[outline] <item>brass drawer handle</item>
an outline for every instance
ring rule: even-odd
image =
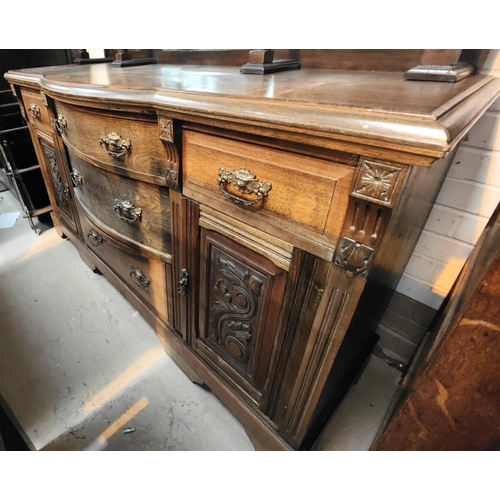
[[[98,232],[93,229],[90,229],[87,234],[88,237],[92,246],[96,247],[103,243],[104,239]]]
[[[222,194],[237,205],[250,206],[262,201],[265,196],[267,196],[272,187],[271,182],[267,181],[261,182],[247,169],[240,169],[230,172],[222,166],[219,171],[219,175],[217,181],[219,187]],[[233,185],[235,189],[244,194],[253,194],[257,197],[251,201],[234,195],[226,191],[226,186],[230,184]]]
[[[82,186],[83,180],[81,175],[78,171],[74,170],[70,173],[73,183],[74,187],[77,188]]]
[[[60,135],[64,134],[67,128],[67,122],[65,118],[62,114],[58,114],[58,115],[57,119],[53,121],[54,124],[56,128]]]
[[[116,199],[113,209],[116,215],[122,220],[130,223],[134,223],[141,220],[142,208],[136,208],[130,201],[126,200],[120,200]]]
[[[150,283],[150,281],[144,274],[141,270],[136,268],[132,265],[129,274],[133,282],[139,287],[144,289],[148,287]]]
[[[99,143],[104,150],[112,157],[118,160],[122,160],[125,154],[127,153],[131,146],[131,141],[128,139],[123,139],[120,135],[115,132],[112,132],[108,134],[101,133],[101,137]]]
[[[29,114],[35,119],[40,119],[41,114],[40,109],[41,108],[34,103],[30,103],[28,110]]]

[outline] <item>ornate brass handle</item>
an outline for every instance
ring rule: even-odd
[[[131,141],[128,139],[123,139],[120,135],[115,132],[112,132],[108,134],[101,133],[101,137],[99,143],[104,150],[112,157],[118,160],[122,160],[125,154],[127,153],[131,146]]]
[[[67,128],[67,122],[65,118],[62,114],[58,114],[58,115],[57,119],[53,122],[56,128],[60,135],[64,134]]]
[[[71,179],[72,177],[74,187],[77,188],[82,186],[83,180],[79,172],[75,170],[71,171]]]
[[[136,268],[132,265],[129,274],[133,282],[138,286],[142,288],[146,288],[150,285],[150,280],[145,276],[141,270]]]
[[[186,295],[186,290],[188,286],[189,278],[189,274],[187,270],[185,269],[181,269],[181,275],[179,280],[177,284],[177,289],[178,293],[182,296]]]
[[[122,220],[130,223],[134,223],[140,220],[142,212],[142,208],[136,208],[130,201],[126,200],[120,200],[116,199],[113,209],[116,215]]]
[[[30,103],[28,110],[28,111],[33,118],[36,119],[40,119],[41,114],[40,113],[40,108],[34,103]]]
[[[87,234],[88,237],[92,246],[96,247],[104,241],[104,239],[98,232],[93,229],[90,229]]]
[[[222,194],[236,204],[244,206],[250,206],[262,201],[265,196],[267,196],[272,187],[271,182],[267,181],[261,182],[247,169],[240,169],[230,172],[222,166],[219,171],[219,175],[217,181],[219,187]],[[244,194],[254,194],[257,198],[250,200],[236,196],[226,191],[226,186],[230,184],[233,185],[235,189]]]

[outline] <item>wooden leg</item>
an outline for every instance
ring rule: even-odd
[[[167,354],[176,364],[191,381],[201,386],[206,386],[203,381],[180,357],[175,350],[171,348],[157,331],[157,335],[164,349]]]
[[[82,260],[89,268],[91,270],[95,273],[97,273],[101,274],[99,270],[95,265],[84,253],[79,251],[78,246],[77,248],[78,252]]]

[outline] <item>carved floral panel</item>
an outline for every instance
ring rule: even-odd
[[[44,144],[43,143],[43,148],[49,171],[53,182],[55,194],[58,206],[62,210],[67,214],[70,215],[69,198],[70,194],[69,185],[63,182],[57,161],[55,151],[51,148]]]
[[[211,254],[210,289],[210,295],[208,313],[208,339],[234,363],[248,373],[255,344],[255,339],[259,325],[261,301],[266,284],[267,278],[262,274],[227,254],[217,247],[212,246]]]

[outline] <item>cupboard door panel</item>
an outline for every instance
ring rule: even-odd
[[[201,229],[201,271],[199,332],[195,342],[195,347],[199,354],[251,403],[258,406],[268,374],[268,367],[273,347],[287,273],[264,257],[225,237],[216,232]]]
[[[56,199],[58,212],[67,224],[75,231],[77,230],[75,222],[73,201],[72,196],[72,192],[70,185],[69,175],[67,171],[67,167],[52,141],[45,138],[38,134],[38,138],[45,165],[45,169],[49,174],[53,187],[53,191]]]

